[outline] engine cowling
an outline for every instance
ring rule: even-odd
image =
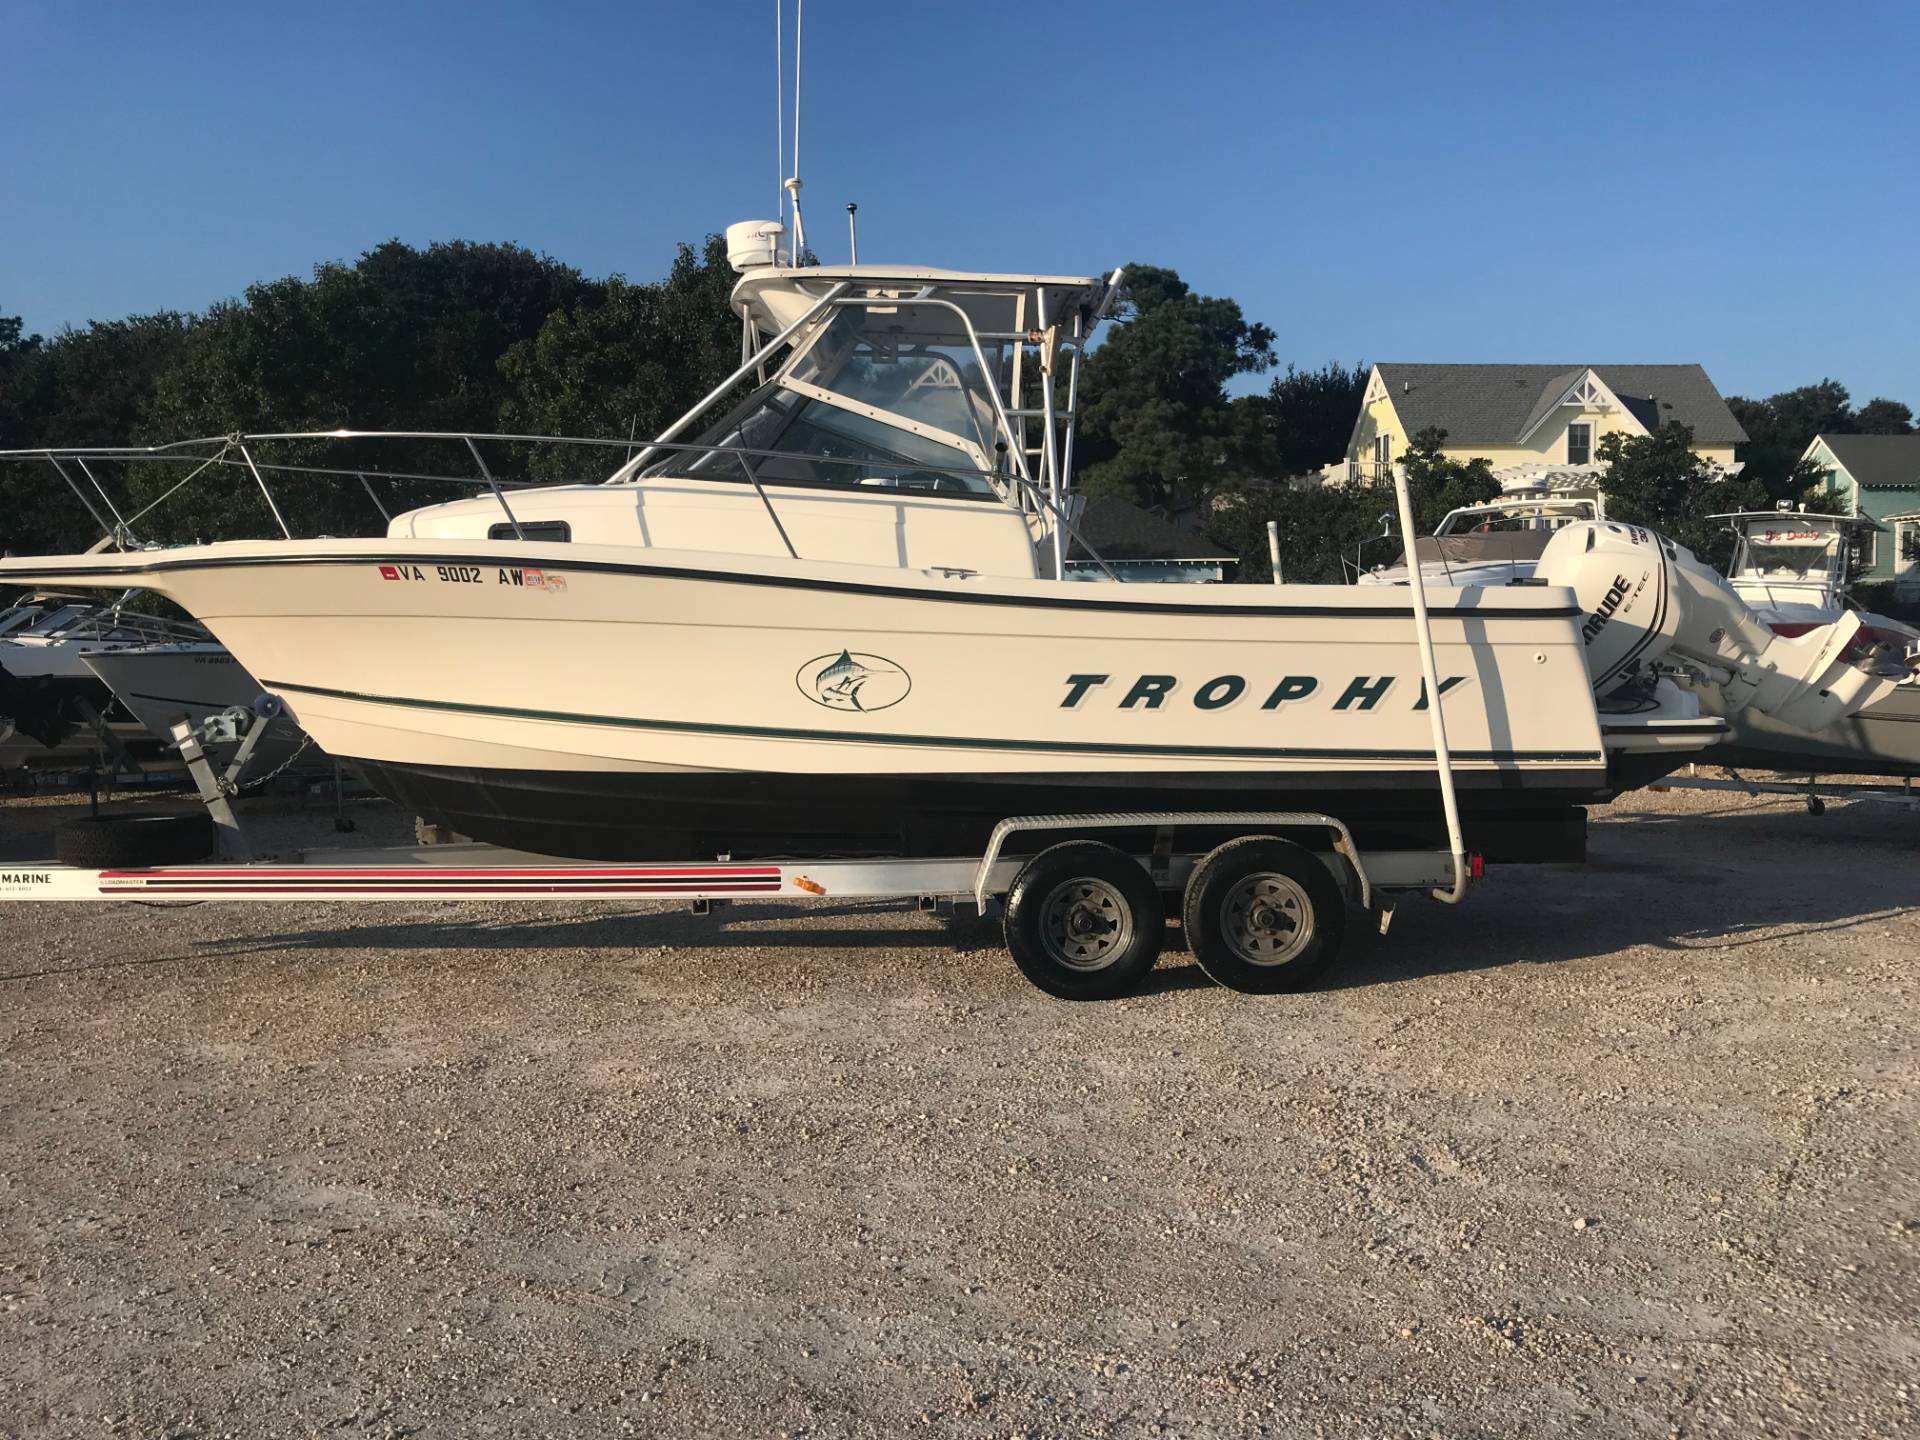
[[[1656,660],[1680,661],[1720,687],[1729,713],[1753,706],[1799,728],[1818,731],[1887,695],[1895,681],[1860,669],[1844,658],[1860,641],[1861,621],[1852,613],[1793,637],[1777,635],[1758,618],[1724,579],[1684,547],[1646,528],[1608,521],[1569,524],[1556,533],[1539,559],[1535,578],[1573,589],[1584,612],[1582,635],[1596,695],[1605,696],[1643,675]]]

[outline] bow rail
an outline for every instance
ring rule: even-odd
[[[730,458],[760,497],[793,558],[798,558],[766,490],[796,483],[760,476],[752,461],[792,458],[784,451],[746,446],[675,440],[647,442],[630,439],[474,431],[333,429],[329,430],[236,432],[147,445],[91,446],[36,446],[0,451],[0,465],[47,463],[87,509],[104,535],[94,548],[153,549],[133,528],[179,492],[208,473],[244,472],[252,477],[284,538],[296,538],[267,476],[358,483],[386,524],[394,517],[375,482],[444,484],[490,490],[517,538],[526,538],[508,500],[509,492],[560,484],[630,484],[636,458],[652,458],[649,474],[672,478],[659,458],[699,460],[711,456]],[[997,499],[1009,478],[1004,472],[915,462],[883,463],[866,458],[811,454],[808,463],[857,471],[848,486],[934,490],[959,498]],[[438,470],[267,458],[254,452],[261,445],[353,442],[438,443],[462,446],[475,468]],[[559,446],[587,451],[625,451],[622,463],[609,473],[573,481],[501,473],[487,462],[482,447]],[[123,514],[94,470],[103,464],[192,466],[188,474],[130,514]],[[1120,579],[1071,521],[1061,517],[1067,534],[1112,579]]]

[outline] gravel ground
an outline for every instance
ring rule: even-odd
[[[1177,953],[1137,998],[1071,1007],[1033,991],[983,938],[898,906],[736,907],[707,920],[659,905],[14,906],[0,912],[0,1433],[10,1436],[603,1435],[1310,1436],[1896,1436],[1920,1431],[1920,1104],[1913,1039],[1920,1016],[1920,817],[1857,804],[1809,818],[1794,803],[1675,793],[1632,797],[1598,820],[1590,866],[1500,870],[1459,909],[1411,903],[1315,994],[1256,999],[1214,989]],[[53,805],[0,808],[5,855],[44,854]],[[405,822],[362,805],[363,837],[396,839]],[[333,844],[324,815],[268,823]]]

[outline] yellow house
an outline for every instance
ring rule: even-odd
[[[1748,437],[1700,365],[1380,364],[1373,367],[1344,461],[1322,471],[1322,482],[1338,484],[1389,478],[1388,465],[1404,456],[1412,437],[1432,426],[1447,432],[1443,452],[1457,459],[1487,458],[1506,489],[1586,488],[1601,468],[1598,445],[1607,434],[1645,435],[1674,420],[1691,427],[1695,452],[1728,473],[1738,472],[1734,452]]]

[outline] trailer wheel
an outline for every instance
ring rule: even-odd
[[[1306,848],[1276,837],[1253,836],[1236,839],[1213,850],[1196,865],[1186,892],[1182,915],[1188,946],[1207,975],[1221,985],[1245,993],[1279,993],[1303,990],[1319,979],[1337,959],[1344,931],[1345,913],[1341,893],[1323,863]]]
[[[1007,949],[1024,975],[1037,986],[1063,1000],[1110,999],[1131,989],[1156,964],[1164,936],[1165,910],[1159,891],[1143,867],[1119,849],[1100,842],[1083,840],[1057,844],[1032,857],[1019,873],[1007,897],[1003,934]]]
[[[68,821],[55,828],[55,857],[61,864],[86,869],[140,868],[200,861],[211,855],[215,846],[212,818],[203,810],[187,812],[155,812],[131,814],[103,814]]]

